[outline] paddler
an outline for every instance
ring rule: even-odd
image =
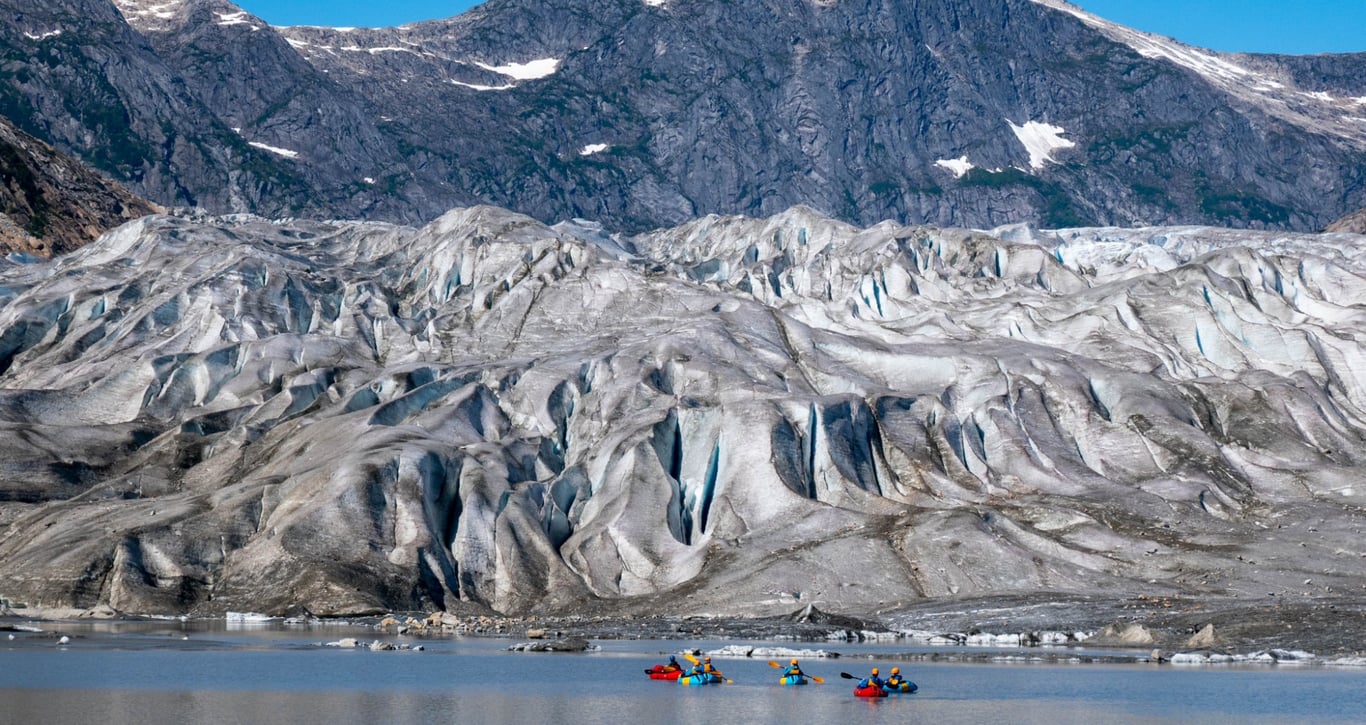
[[[713,675],[719,679],[722,677],[720,671],[714,668],[711,661],[711,657],[706,656],[701,663],[695,666],[685,674],[686,676]]]
[[[794,677],[805,679],[807,676],[801,670],[797,659],[793,658],[790,662],[789,666],[783,670],[782,676],[783,678]]]
[[[870,676],[859,681],[857,685],[859,689],[865,689],[871,687],[875,687],[882,688],[885,683],[879,676],[879,669],[875,667],[871,669]]]
[[[901,677],[899,667],[893,667],[890,672],[890,676],[885,683],[885,689],[893,691],[900,691],[907,681],[905,678]]]

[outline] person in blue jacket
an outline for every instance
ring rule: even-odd
[[[875,687],[882,688],[885,683],[879,676],[879,672],[878,668],[872,668],[870,676],[859,681],[857,685],[859,689],[864,689],[870,687]]]
[[[889,677],[886,681],[885,685],[886,689],[893,691],[899,691],[909,682],[905,678],[901,676],[899,667],[893,667]]]

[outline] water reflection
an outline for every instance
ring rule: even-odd
[[[607,642],[603,652],[584,655],[543,655],[505,652],[506,640],[425,640],[426,652],[377,652],[323,648],[316,633],[285,635],[235,635],[220,633],[194,633],[189,643],[161,633],[142,640],[78,638],[66,649],[38,639],[0,650],[0,723],[327,723],[613,723],[844,723],[848,722],[991,723],[1366,723],[1366,701],[1358,696],[1365,672],[1311,669],[1198,669],[1135,665],[1092,666],[949,664],[902,665],[922,689],[918,694],[870,701],[856,699],[839,671],[865,672],[868,660],[807,661],[803,667],[830,684],[786,689],[763,660],[725,660],[718,663],[735,684],[692,689],[644,678],[642,669],[660,660],[659,653],[684,646],[676,642]]]

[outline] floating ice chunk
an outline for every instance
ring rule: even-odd
[[[562,60],[554,58],[543,58],[521,63],[511,63],[499,66],[493,66],[480,62],[475,62],[479,67],[519,80],[533,80],[547,77],[555,73]]]
[[[1022,645],[1022,637],[1019,633],[1005,634],[976,633],[968,636],[965,643],[970,646],[1003,647],[1014,647]]]
[[[949,171],[959,178],[964,176],[976,166],[969,162],[967,156],[963,155],[957,159],[941,159],[936,161],[935,165]]]
[[[248,612],[228,611],[225,614],[225,622],[265,622],[272,621],[279,618],[260,613]]]
[[[249,142],[250,146],[261,149],[280,156],[291,159],[297,158],[300,154],[296,151],[272,146],[258,142]]]
[[[1057,150],[1075,147],[1075,142],[1062,138],[1061,134],[1066,133],[1065,128],[1035,121],[1028,122],[1021,126],[1006,118],[1012,130],[1030,155],[1030,165],[1033,170],[1042,169],[1046,163],[1057,163],[1051,156]]]
[[[839,658],[840,654],[819,649],[797,649],[782,647],[757,647],[742,645],[729,645],[716,650],[707,651],[706,655],[714,657],[741,658],[774,659],[780,659],[797,658],[806,659]]]

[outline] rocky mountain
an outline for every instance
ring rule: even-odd
[[[171,216],[144,217],[55,262],[0,266],[0,597],[38,605],[155,613],[250,611],[344,614],[400,609],[767,615],[805,609],[889,617],[924,600],[1002,595],[1122,598],[1184,595],[1260,608],[1284,600],[1330,603],[1366,587],[1362,470],[1366,422],[1366,240],[1352,235],[1313,236],[1200,228],[1082,229],[1040,235],[1021,225],[987,233],[887,224],[858,229],[800,207],[768,219],[712,216],[634,237],[582,222],[548,227],[528,217],[480,206],[451,212],[426,226]]]
[[[884,219],[983,228],[1019,221],[1045,227],[1190,223],[1314,231],[1366,202],[1366,56],[1232,56],[1205,51],[1109,23],[1058,0],[749,0],[721,3],[661,0],[491,0],[456,18],[385,29],[272,28],[224,0],[116,0],[54,0],[41,5],[0,0],[5,61],[0,67],[0,109],[29,131],[83,158],[164,205],[198,204],[207,210],[424,223],[454,206],[492,202],[550,222],[582,216],[628,232],[675,225],[708,213],[773,214],[798,203],[864,226]]]
[[[162,210],[92,172],[81,163],[57,152],[46,144],[18,130],[4,118],[0,118],[0,253],[21,252],[43,257],[69,252],[94,240],[104,232],[129,220]]]

